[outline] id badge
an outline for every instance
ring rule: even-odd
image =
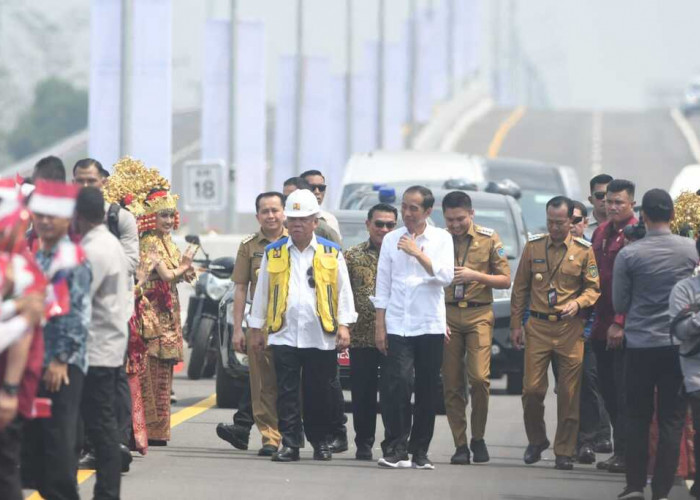
[[[464,284],[459,284],[454,286],[454,296],[455,300],[463,300],[465,296],[465,289]]]
[[[556,289],[552,288],[550,288],[547,293],[548,303],[549,307],[552,308],[557,304],[557,294]]]

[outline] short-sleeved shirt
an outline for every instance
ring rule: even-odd
[[[510,269],[504,247],[497,233],[492,229],[471,224],[467,234],[462,237],[453,237],[455,253],[455,267],[467,267],[478,272],[486,274],[510,276]],[[466,285],[463,299],[458,300],[454,299],[454,286],[451,285],[445,288],[445,298],[447,304],[456,304],[461,301],[465,301],[486,304],[493,303],[492,288],[477,282],[473,282]]]
[[[369,240],[349,248],[345,253],[345,258],[348,269],[356,310],[358,314],[358,318],[351,331],[351,347],[355,348],[364,347],[374,347],[376,312],[370,298],[373,294],[375,289],[379,254],[379,250]]]
[[[513,284],[511,300],[511,328],[521,327],[525,311],[529,308],[537,313],[552,314],[560,312],[568,302],[576,301],[581,309],[594,305],[600,295],[598,271],[593,250],[590,243],[583,239],[571,237],[570,233],[562,243],[553,243],[548,235],[534,235],[525,247]],[[549,293],[555,294],[556,302],[553,306],[549,305]]]
[[[240,244],[231,280],[237,284],[250,285],[250,298],[254,296],[256,284],[257,284],[259,271],[265,247],[274,241],[268,240],[261,230],[246,237]],[[287,235],[286,227],[280,237],[280,238]]]

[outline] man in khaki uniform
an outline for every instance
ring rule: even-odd
[[[284,226],[283,195],[277,192],[267,192],[259,195],[256,200],[256,216],[261,227],[260,231],[249,236],[242,241],[237,254],[232,280],[235,284],[233,308],[233,344],[236,351],[245,353],[248,339],[242,328],[247,293],[250,285],[250,297],[254,295],[261,263],[265,248],[269,244],[288,234]],[[252,417],[262,435],[263,447],[258,451],[258,456],[271,456],[278,450],[281,438],[278,428],[278,421],[276,405],[277,395],[277,384],[274,363],[271,351],[267,348],[260,353],[248,352],[250,387],[250,398],[252,402]],[[250,410],[246,411],[242,404],[234,417],[234,425],[218,424],[217,435],[239,449],[247,449],[250,429],[252,425],[249,414]]]
[[[555,356],[559,371],[557,392],[558,422],[554,447],[556,457],[555,468],[570,471],[573,467],[572,457],[575,451],[579,422],[579,400],[584,346],[583,341],[584,321],[579,314],[583,309],[593,306],[600,294],[598,270],[591,244],[585,240],[570,235],[573,211],[573,200],[557,195],[546,204],[548,233],[531,237],[523,252],[513,285],[511,301],[511,341],[518,349],[525,345],[523,392],[522,400],[525,426],[529,444],[524,455],[525,464],[531,464],[540,460],[542,451],[549,447],[544,420],[544,400],[548,386],[547,372],[551,359]],[[530,316],[523,331],[523,318],[529,306]]]
[[[447,228],[453,237],[455,253],[454,261],[455,278],[452,284],[445,288],[447,322],[451,333],[443,352],[442,374],[446,412],[456,449],[451,459],[452,464],[470,464],[470,446],[475,463],[485,463],[490,459],[484,439],[489,400],[491,349],[494,321],[492,288],[503,289],[510,287],[510,271],[504,247],[495,230],[473,224],[474,212],[470,196],[462,191],[454,191],[445,196],[442,203]],[[472,402],[471,422],[472,438],[468,447],[466,438],[467,420],[466,416],[465,355],[466,353],[466,372],[471,390]]]

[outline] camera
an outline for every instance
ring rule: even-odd
[[[639,240],[645,237],[646,233],[646,228],[643,221],[639,220],[636,224],[631,224],[626,226],[623,231],[624,237],[631,241]]]

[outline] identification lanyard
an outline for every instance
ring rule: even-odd
[[[557,294],[554,285],[554,279],[558,272],[566,256],[567,251],[564,251],[563,255],[556,266],[553,271],[550,272],[550,267],[548,255],[549,237],[547,239],[547,243],[545,246],[545,257],[547,269],[549,276],[550,284],[550,288],[547,295],[548,297],[548,303],[549,307],[553,307],[557,304],[558,300]]]
[[[464,267],[473,238],[470,236],[468,236],[467,246],[462,259],[460,263],[459,258],[457,252],[457,248],[455,248],[455,260],[459,267]],[[453,286],[453,293],[455,300],[462,301],[465,297],[465,284],[458,284]]]

